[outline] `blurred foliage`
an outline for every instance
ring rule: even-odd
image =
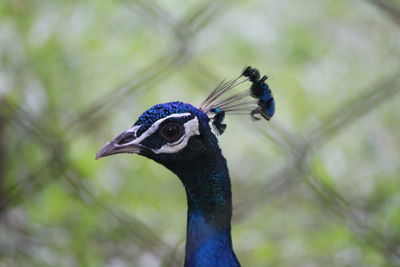
[[[94,155],[101,145],[134,122],[141,112],[156,103],[179,100],[197,105],[221,79],[235,77],[245,65],[255,66],[267,74],[277,102],[277,113],[271,123],[253,122],[245,116],[227,117],[228,130],[219,140],[228,162],[233,182],[234,206],[233,236],[235,249],[243,266],[400,266],[400,113],[398,109],[400,86],[400,4],[397,0],[261,1],[170,1],[141,0],[97,1],[4,0],[0,5],[0,266],[175,266],[182,263],[186,218],[186,203],[184,191],[178,179],[158,164],[137,156],[120,155],[94,162]]]

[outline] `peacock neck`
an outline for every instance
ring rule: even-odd
[[[218,148],[214,151],[206,156],[199,157],[198,159],[184,166],[180,166],[173,170],[184,184],[187,196],[188,211],[187,218],[187,229],[185,267],[192,266],[240,266],[232,249],[231,232],[232,202],[231,189],[231,185],[226,161]]]

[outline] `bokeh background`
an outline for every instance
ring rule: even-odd
[[[183,187],[174,175],[157,164],[139,156],[121,155],[95,161],[95,153],[106,142],[133,123],[144,110],[157,103],[179,100],[198,105],[221,80],[235,78],[246,65],[255,66],[268,75],[278,110],[271,122],[252,122],[247,115],[227,117],[228,129],[219,140],[230,167],[234,198],[233,239],[236,252],[243,266],[400,266],[400,4],[399,0],[207,1],[104,0],[64,1],[40,0],[6,0],[0,2],[0,266],[180,266],[183,259],[186,218],[186,201]]]

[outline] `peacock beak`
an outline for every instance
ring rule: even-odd
[[[136,153],[136,154],[142,151],[143,147],[139,144],[139,140],[135,138],[133,133],[129,130],[127,130],[122,133],[106,144],[97,152],[96,156],[96,160],[100,158],[116,154],[125,153],[132,153],[130,154]]]

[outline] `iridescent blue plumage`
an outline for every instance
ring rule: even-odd
[[[225,111],[221,110],[221,108],[217,107],[212,109],[209,111],[215,114],[214,118],[213,116],[213,121],[212,123],[214,127],[216,130],[217,134],[221,135],[222,134],[223,134],[227,127],[227,125],[222,123],[225,117]]]
[[[176,174],[184,185],[187,195],[188,210],[185,266],[240,266],[232,249],[231,232],[231,216],[232,212],[231,187],[227,165],[219,147],[217,139],[210,129],[208,116],[198,109],[189,104],[180,102],[172,102],[153,106],[141,115],[135,125],[140,126],[138,136],[145,131],[158,120],[173,114],[184,114],[189,113],[197,117],[199,124],[199,135],[191,138],[185,148],[173,155],[169,154],[156,154],[146,150],[139,153],[162,164]],[[159,140],[159,136],[151,138],[153,146],[160,146],[155,144],[153,140]]]
[[[223,122],[226,113],[241,111],[251,111],[251,115],[260,114],[268,120],[274,115],[274,99],[266,82],[266,75],[260,79],[258,70],[248,67],[237,79],[221,84],[211,93],[199,108],[183,102],[172,102],[156,105],[144,112],[130,129],[124,131],[107,144],[97,153],[96,158],[121,153],[135,153],[149,158],[163,165],[177,175],[184,185],[187,197],[188,212],[187,217],[187,233],[185,263],[185,267],[198,266],[234,267],[240,265],[232,249],[231,230],[232,204],[231,184],[226,161],[223,156],[216,137],[211,130],[208,116],[212,116],[212,123],[218,134],[222,134],[227,127]],[[242,93],[238,93],[222,100],[216,100],[234,87],[248,80],[252,82],[251,88]],[[251,101],[240,101],[245,97],[250,95],[257,98],[257,102]],[[237,82],[241,76],[249,77],[245,81]]]
[[[255,115],[259,114],[267,120],[270,120],[275,111],[275,104],[273,96],[268,84],[266,82],[267,76],[260,77],[259,71],[255,68],[247,66],[237,78],[227,82],[221,82],[209,95],[199,108],[205,113],[210,114],[215,114],[213,118],[213,124],[219,134],[223,133],[226,127],[226,124],[222,124],[225,115],[230,113],[243,114],[243,112],[249,112],[253,119],[258,120],[260,119]],[[230,90],[248,81],[252,82],[250,89],[225,97]],[[258,101],[245,100],[249,95]],[[240,79],[243,77],[248,77],[244,79]],[[218,99],[224,96],[222,100]]]
[[[149,128],[153,123],[160,119],[172,114],[189,112],[195,115],[202,117],[203,120],[209,120],[207,116],[201,111],[195,107],[189,104],[178,101],[173,101],[175,102],[171,102],[160,104],[155,105],[144,112],[137,120],[134,125],[142,125],[137,133],[138,136],[143,132]]]
[[[258,70],[249,66],[245,68],[242,75],[249,78],[249,80],[253,83],[250,89],[252,98],[253,97],[259,100],[257,102],[258,107],[252,110],[251,113],[252,117],[257,120],[258,118],[253,115],[258,113],[262,115],[265,119],[269,120],[273,116],[275,112],[275,104],[273,96],[268,84],[265,82],[268,78],[267,76],[263,76],[260,80],[260,75]]]

